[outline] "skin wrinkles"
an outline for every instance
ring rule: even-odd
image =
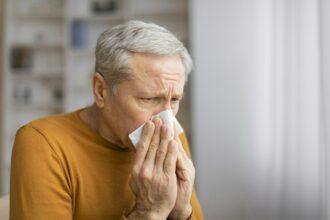
[[[176,115],[179,109],[179,105],[183,95],[185,80],[184,68],[181,59],[178,55],[172,56],[157,56],[139,53],[135,53],[132,57],[130,69],[133,75],[129,80],[122,81],[117,87],[117,91],[114,95],[108,84],[102,76],[95,72],[93,78],[93,82],[95,105],[81,113],[81,117],[98,133],[107,140],[121,148],[126,149],[134,149],[127,135],[147,121],[154,115],[167,109],[172,109],[174,115]],[[90,118],[99,119],[91,121]]]

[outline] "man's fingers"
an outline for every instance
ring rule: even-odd
[[[179,135],[177,135],[176,134],[175,139],[178,143],[178,146],[179,154],[183,155],[181,156],[183,160],[189,159],[189,158],[185,150],[184,149],[180,139]]]
[[[169,133],[167,125],[163,124],[161,128],[161,137],[160,144],[157,151],[155,161],[155,165],[156,169],[157,169],[162,172],[165,158],[167,153],[168,144],[169,140]]]
[[[155,118],[153,121],[154,125],[155,123],[155,128],[153,137],[152,137],[148,151],[145,158],[144,165],[142,166],[152,167],[152,169],[150,168],[152,171],[155,163],[155,156],[160,143],[161,129],[162,122],[160,118]]]
[[[155,126],[154,126],[153,122],[149,121],[145,124],[143,130],[140,141],[138,142],[136,150],[136,155],[135,164],[133,169],[138,170],[140,169],[145,159],[152,137],[154,133]]]
[[[170,175],[173,173],[175,173],[176,167],[177,156],[178,154],[177,144],[175,140],[171,140],[168,145],[168,147],[163,169],[165,174]]]
[[[180,150],[178,153],[177,159],[176,166],[178,169],[183,168],[184,168],[184,161],[183,154],[182,156]],[[178,142],[176,143],[181,144],[181,142],[179,138],[179,135],[178,130],[176,126],[174,126],[174,139]]]
[[[185,160],[182,154],[183,153],[179,151],[178,154],[176,165],[178,169],[182,169],[185,168]]]

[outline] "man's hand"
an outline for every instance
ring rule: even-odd
[[[178,152],[178,146],[176,140],[170,140],[168,129],[166,125],[162,125],[162,122],[158,117],[152,121],[147,122],[143,130],[142,136],[136,148],[136,159],[133,166],[132,177],[130,183],[131,188],[136,197],[136,205],[133,211],[128,217],[128,219],[166,219],[171,211],[174,207],[177,197],[177,184],[176,167]]]
[[[184,220],[188,219],[192,212],[192,208],[190,202],[192,194],[194,181],[195,177],[195,169],[191,160],[188,156],[184,150],[176,130],[175,138],[179,146],[179,151],[177,163],[176,167],[177,181],[177,190],[178,190],[176,203],[174,207],[169,216],[169,219],[184,219]]]

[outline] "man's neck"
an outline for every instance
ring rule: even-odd
[[[81,120],[82,119],[84,123],[94,131],[98,133],[99,127],[98,129],[99,122],[98,118],[96,114],[98,114],[92,109],[96,108],[94,106],[90,106],[80,111],[79,117],[80,116]]]
[[[110,131],[110,129],[106,125],[102,125],[100,122],[100,118],[101,116],[99,111],[96,106],[93,105],[86,108],[81,111],[79,115],[83,122],[95,132],[97,133],[105,139],[112,143],[116,146],[122,150],[122,149],[126,149],[126,147],[120,147],[123,145],[117,142],[113,136]]]

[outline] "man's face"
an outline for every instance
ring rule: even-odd
[[[127,146],[131,145],[127,135],[144,123],[154,115],[167,109],[172,109],[174,116],[178,113],[179,103],[182,98],[183,94],[185,80],[184,67],[179,56],[173,56],[163,57],[137,53],[133,55],[131,66],[134,78],[121,82],[117,87],[116,94],[106,97],[104,110],[106,111],[105,118],[107,125],[115,134],[121,143]]]

